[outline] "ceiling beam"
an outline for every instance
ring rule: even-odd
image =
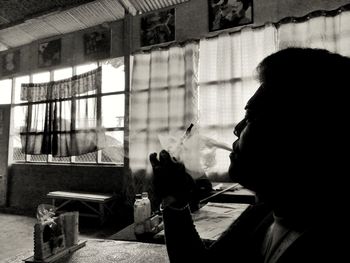
[[[122,5],[126,12],[132,15],[133,16],[137,15],[138,13],[138,12],[131,2],[128,0],[118,0],[118,2]]]
[[[9,47],[0,41],[0,52],[5,50],[9,49]]]

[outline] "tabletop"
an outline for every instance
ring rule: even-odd
[[[214,242],[229,226],[231,224],[245,211],[250,204],[226,203],[219,203],[209,202],[204,206],[197,211],[192,214],[193,221],[195,225],[196,229],[200,236],[203,240],[209,243]],[[131,224],[108,238],[115,240],[140,241],[134,234],[134,224]],[[164,230],[155,235],[147,238],[142,241],[163,244],[164,242]]]
[[[70,254],[54,262],[57,263],[103,263],[114,262],[133,263],[137,262],[144,263],[165,263],[169,262],[165,245],[159,244],[144,243],[136,242],[120,241],[96,239],[88,239],[85,246]],[[23,251],[23,252],[14,257],[0,261],[7,263],[23,263],[23,260],[33,255],[33,251]]]

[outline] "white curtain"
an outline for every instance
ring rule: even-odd
[[[245,112],[244,107],[248,100],[259,86],[256,76],[256,67],[265,57],[278,50],[292,46],[322,48],[345,55],[350,56],[350,12],[340,9],[338,11],[313,13],[311,17],[303,21],[299,19],[278,25],[270,24],[257,28],[245,28],[238,32],[229,34],[225,33],[213,38],[201,39],[199,45],[198,105],[196,105],[196,58],[197,48],[196,44],[136,55],[132,80],[131,113],[130,164],[132,168],[143,169],[148,166],[148,153],[160,150],[157,135],[166,132],[176,129],[184,131],[190,122],[196,122],[196,112],[198,108],[198,123],[202,134],[230,145],[236,139],[232,132],[234,127],[243,117]],[[217,150],[214,165],[207,172],[212,179],[223,179],[229,165],[228,151]],[[178,88],[185,85],[185,89]]]
[[[321,13],[316,17],[308,17],[307,21],[299,22],[296,21],[280,25],[278,29],[278,48],[281,49],[292,46],[304,47],[321,48],[347,56],[350,56],[350,11],[343,11],[339,9],[336,15],[330,15],[336,11],[329,13],[325,11]]]
[[[195,122],[197,117],[197,75],[198,53],[198,43],[192,42],[182,46],[174,46],[167,49],[155,50],[135,55],[133,62],[132,82],[131,91],[130,126],[130,155],[130,167],[133,172],[141,170],[148,170],[150,173],[149,159],[149,154],[153,152],[158,152],[162,149],[157,136],[179,131],[183,132],[191,122]]]
[[[244,107],[247,101],[258,87],[255,72],[256,67],[261,60],[268,55],[276,51],[277,46],[276,39],[276,28],[270,24],[264,27],[256,29],[247,28],[239,32],[230,34],[223,34],[214,38],[204,39],[200,41],[199,92],[199,118],[201,133],[212,138],[231,145],[235,138],[232,132],[234,127],[244,116]],[[216,174],[226,173],[229,165],[228,152],[223,150],[217,150],[216,155],[216,164],[208,171],[210,177]]]

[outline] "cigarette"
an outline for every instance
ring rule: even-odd
[[[232,148],[227,145],[227,144],[219,142],[217,142],[213,144],[213,146],[217,146],[215,147],[220,148],[228,151],[232,151]]]
[[[232,151],[232,148],[228,145],[226,143],[215,141],[217,140],[210,139],[207,141],[207,145],[210,147],[215,147],[229,151]]]

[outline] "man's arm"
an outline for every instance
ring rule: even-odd
[[[271,223],[273,219],[270,208],[262,204],[258,204],[251,206],[245,210],[239,218],[233,222],[220,238],[209,247],[205,246],[197,232],[193,223],[189,207],[188,206],[182,209],[173,208],[169,206],[164,209],[163,214],[165,235],[165,239],[170,261],[171,263],[184,262],[199,262],[203,263],[216,262],[225,262],[229,259],[236,263],[243,262],[255,262],[260,256],[259,252],[261,243],[267,228]]]
[[[165,237],[166,244],[169,257],[171,263],[178,262],[207,262],[205,261],[207,250],[204,244],[198,234],[193,223],[190,210],[188,205],[183,208],[175,208],[168,206],[163,210],[163,214]]]

